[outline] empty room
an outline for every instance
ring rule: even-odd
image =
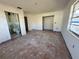
[[[0,0],[0,59],[79,59],[79,27],[79,0]]]

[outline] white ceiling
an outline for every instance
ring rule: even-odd
[[[16,7],[21,7],[25,12],[32,13],[37,13],[47,12],[51,11],[49,12],[58,10],[62,9],[68,4],[69,0],[0,0],[0,4],[1,3],[9,5]]]

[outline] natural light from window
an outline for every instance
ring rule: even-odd
[[[73,5],[73,10],[72,15],[69,26],[69,30],[78,36],[79,36],[79,1],[77,2]]]

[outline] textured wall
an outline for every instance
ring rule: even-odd
[[[75,0],[71,0],[68,5],[66,9],[65,7],[63,20],[62,33],[64,38],[67,46],[71,54],[72,58],[73,59],[79,59],[79,38],[74,35],[74,34],[67,30],[67,29],[69,18],[71,7],[71,6]]]
[[[54,15],[54,24],[53,22],[54,25],[53,30],[56,31],[61,31],[62,24],[63,14],[63,10],[59,10],[61,11],[51,12],[44,13],[38,14],[26,14],[24,15],[28,17],[29,29],[30,30],[34,29],[38,30],[42,30],[42,24],[43,26],[42,21],[42,17],[45,16],[49,16]],[[55,23],[56,21],[56,25]]]

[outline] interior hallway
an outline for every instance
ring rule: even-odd
[[[26,36],[21,37],[11,41],[9,41],[5,43],[0,45],[0,59],[70,59],[70,56],[63,40],[63,38],[61,34],[61,33],[46,31],[33,31],[29,32]]]

